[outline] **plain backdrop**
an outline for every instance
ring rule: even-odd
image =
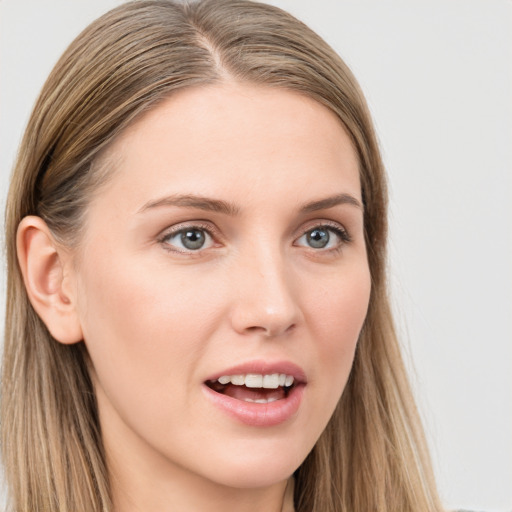
[[[271,2],[290,11],[315,29],[340,53],[358,77],[370,105],[390,179],[391,211],[390,278],[399,329],[429,440],[441,493],[447,507],[501,512],[512,509],[512,101],[512,3],[507,0],[275,0]],[[15,152],[35,98],[52,66],[70,41],[95,17],[121,2],[114,0],[0,0],[0,186],[2,211]],[[5,287],[5,270],[1,270],[1,286]],[[3,292],[0,307],[6,303]]]

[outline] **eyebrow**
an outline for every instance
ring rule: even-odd
[[[151,209],[166,206],[170,206],[189,207],[209,211],[221,213],[232,216],[236,215],[239,211],[239,209],[235,204],[220,200],[196,195],[188,194],[186,195],[173,195],[162,198],[146,203],[138,212],[141,213]]]
[[[363,210],[363,206],[361,202],[356,198],[350,194],[342,193],[322,199],[310,202],[305,205],[301,208],[301,213],[307,213],[330,208],[340,205],[351,205]]]
[[[222,213],[230,216],[234,216],[239,213],[240,209],[237,205],[226,201],[192,194],[174,195],[168,196],[146,203],[137,213],[141,213],[154,208],[173,206],[195,208],[207,211]],[[320,210],[327,209],[340,205],[351,205],[363,210],[363,207],[360,201],[350,194],[342,193],[322,199],[313,201],[306,204],[300,209],[301,213],[308,213]]]

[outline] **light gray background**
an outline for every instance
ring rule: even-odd
[[[512,265],[512,3],[507,0],[276,0],[270,2],[291,11],[322,35],[352,67],[367,96],[374,117],[390,179],[391,205],[391,252],[390,275],[398,323],[430,443],[442,496],[447,506],[492,512],[512,509]],[[122,2],[114,0],[0,0],[0,185],[2,210],[16,148],[36,95],[53,64],[72,38],[99,14]],[[1,285],[5,287],[5,272],[1,272]]]

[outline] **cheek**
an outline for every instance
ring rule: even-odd
[[[193,283],[189,272],[170,271],[169,266],[148,265],[130,258],[124,264],[120,258],[115,266],[105,265],[99,257],[83,276],[83,309],[84,338],[93,366],[92,376],[96,391],[105,436],[118,435],[111,432],[120,432],[132,439],[132,432],[138,432],[165,453],[169,448],[164,442],[172,431],[174,436],[185,435],[182,431],[170,426],[187,422],[200,423],[199,410],[188,405],[198,400],[193,383],[198,380],[197,372],[208,346],[207,342],[216,328],[220,315],[217,304],[211,299],[213,291],[209,282],[202,282],[200,287]],[[132,272],[136,267],[145,271]],[[109,443],[117,447],[117,440]]]
[[[203,287],[194,286],[186,276],[177,272],[171,275],[168,270],[148,265],[143,266],[132,259],[123,264],[121,259],[117,259],[117,265],[107,265],[98,257],[84,272],[81,290],[81,307],[84,338],[97,375],[106,392],[113,394],[120,390],[131,390],[133,398],[144,389],[149,390],[174,386],[176,381],[185,383],[193,377],[194,362],[200,357],[205,338],[212,329],[215,305],[206,298],[212,294],[205,282]],[[145,268],[143,272],[133,272],[138,268]]]
[[[335,402],[339,399],[349,376],[359,335],[366,317],[371,289],[371,282],[370,273],[367,265],[360,265],[347,273],[333,286],[312,297],[310,312],[310,324],[315,326],[316,331],[314,335],[317,345],[317,353],[326,378],[326,385],[329,389],[329,393]]]
[[[196,320],[192,323],[191,319],[200,320],[208,317],[209,301],[204,299],[212,295],[207,283],[202,283],[202,287],[191,281],[189,273],[170,272],[168,268],[157,267],[142,263],[133,258],[123,263],[120,258],[113,264],[105,265],[105,261],[100,258],[92,262],[84,272],[81,289],[81,309],[84,313],[86,325],[92,328],[113,329],[114,338],[123,337],[122,344],[127,346],[135,339],[134,333],[145,333],[136,340],[137,345],[146,349],[153,345],[155,340],[151,332],[160,332],[168,338],[172,334],[186,332],[198,325]]]

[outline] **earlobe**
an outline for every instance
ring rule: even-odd
[[[39,216],[27,216],[19,223],[17,235],[17,254],[29,300],[37,313],[55,339],[63,344],[72,344],[83,340],[82,332],[76,305],[76,290],[71,281],[70,257],[55,241],[47,225]]]

